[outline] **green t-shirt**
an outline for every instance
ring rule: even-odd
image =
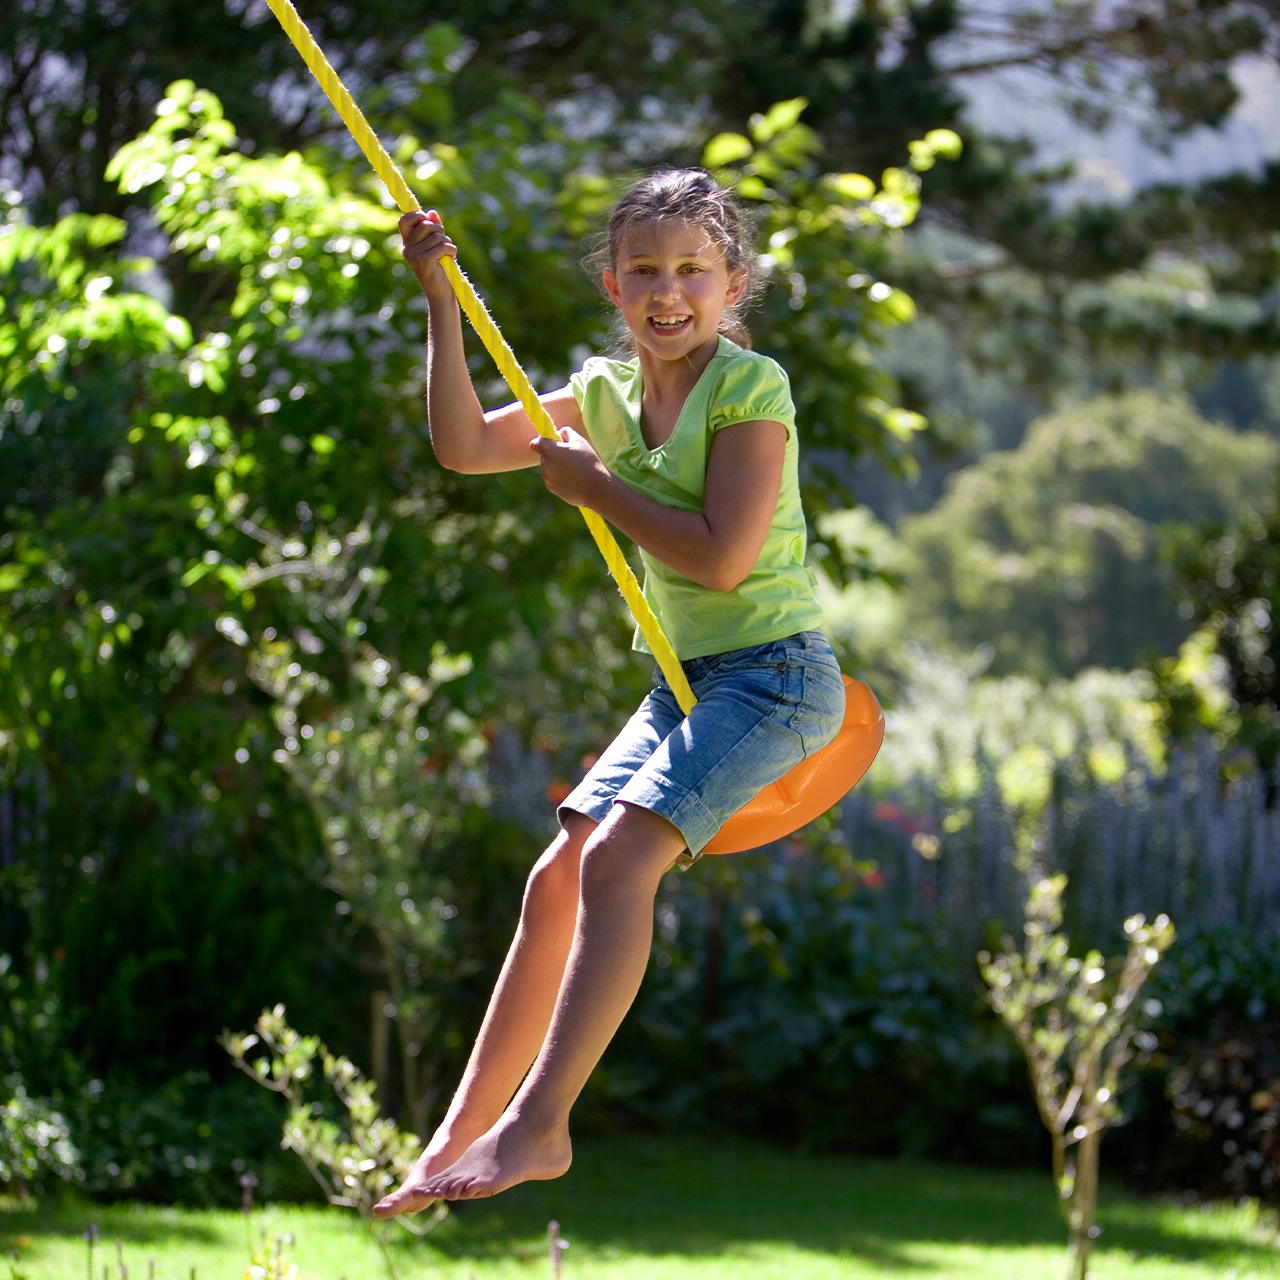
[[[795,411],[786,374],[776,362],[756,352],[745,350],[721,335],[716,352],[687,398],[668,441],[650,451],[641,432],[642,379],[638,359],[624,362],[605,358],[591,358],[570,381],[591,443],[609,470],[635,489],[669,508],[702,512],[707,458],[717,430],[754,419],[782,422],[788,434],[779,502],[759,557],[750,574],[730,592],[717,592],[689,580],[642,550],[645,569],[644,592],[681,661],[763,643],[821,626],[824,617],[814,594],[815,579],[805,565],[806,527],[799,494]],[[633,648],[649,651],[637,630]]]

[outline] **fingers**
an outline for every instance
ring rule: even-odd
[[[457,247],[447,234],[436,210],[425,211],[412,211],[401,216],[398,224],[402,239],[402,254],[407,264],[411,267],[429,298],[451,296],[452,289],[438,264],[446,257],[456,259],[458,255]]]
[[[402,251],[407,259],[437,259],[446,254],[457,257],[457,247],[439,225],[424,220],[409,230],[407,235],[402,234]]]
[[[407,243],[412,232],[419,228],[426,228],[420,234],[425,236],[430,228],[438,228],[443,229],[443,222],[438,212],[433,209],[425,211],[418,209],[402,213],[398,220],[398,227],[403,238]]]
[[[557,437],[553,438],[537,435],[530,442],[530,448],[544,456],[549,456],[560,445],[573,443],[574,433],[570,427],[556,427]]]
[[[402,239],[402,250],[406,259],[412,262],[425,262],[438,260],[442,255],[457,257],[457,248],[445,231],[439,216],[433,209],[425,213],[416,210],[403,214],[397,223]]]

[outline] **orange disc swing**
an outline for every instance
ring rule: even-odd
[[[846,708],[842,727],[834,740],[767,787],[723,826],[704,852],[724,855],[759,846],[786,836],[828,810],[860,780],[876,756],[883,739],[885,720],[871,688],[845,675]],[[374,169],[403,213],[420,209],[418,201],[289,0],[268,0],[269,6]],[[606,562],[685,715],[697,701],[659,621],[649,607],[629,565],[606,523],[590,508],[579,508]],[[462,308],[539,435],[557,439],[556,428],[528,378],[467,278],[451,258],[441,262]]]

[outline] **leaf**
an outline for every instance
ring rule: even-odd
[[[707,143],[703,153],[702,162],[705,167],[711,169],[720,168],[745,158],[750,155],[753,149],[751,141],[741,134],[726,132],[715,136]]]
[[[961,137],[951,129],[943,128],[937,128],[926,133],[924,140],[932,149],[935,154],[947,159],[956,159],[962,154],[963,144]]]
[[[878,415],[883,425],[900,440],[907,441],[916,433],[924,429],[929,424],[923,415],[899,406],[891,406],[883,409]]]
[[[826,185],[840,195],[848,199],[863,201],[871,199],[876,191],[876,185],[868,176],[858,173],[827,174],[823,180]]]
[[[178,347],[184,349],[190,346],[192,341],[192,335],[188,322],[180,316],[172,315],[164,321],[164,329]]]
[[[895,321],[902,323],[908,323],[916,318],[917,312],[914,301],[908,293],[898,289],[894,289],[882,304]]]
[[[0,565],[0,592],[12,591],[18,588],[25,578],[27,571],[24,565],[12,564]]]
[[[779,134],[795,125],[808,104],[808,98],[798,97],[776,103],[763,116],[757,115],[752,117],[751,122],[752,135],[758,143],[766,143]]]

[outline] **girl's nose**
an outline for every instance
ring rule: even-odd
[[[654,293],[656,300],[665,301],[677,299],[679,293],[678,282],[674,275],[662,274],[656,279]]]
[[[677,287],[675,280],[659,280],[657,287],[653,292],[653,300],[665,306],[669,303],[675,302],[680,295],[680,291]]]

